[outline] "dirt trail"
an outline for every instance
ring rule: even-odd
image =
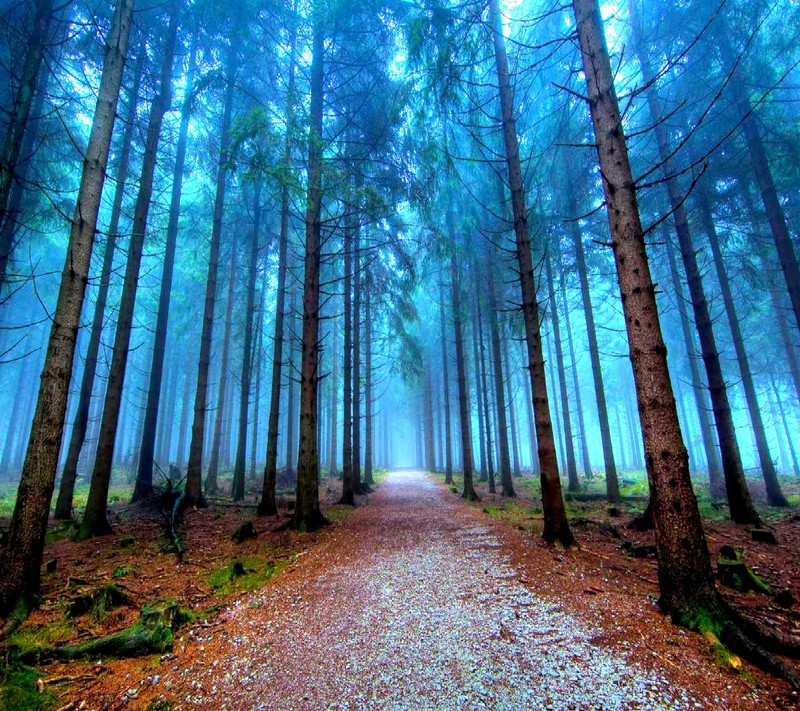
[[[675,671],[642,664],[642,653],[594,642],[604,631],[536,594],[536,571],[524,571],[511,562],[503,540],[491,520],[418,472],[395,472],[347,521],[265,589],[245,597],[223,615],[219,626],[194,631],[190,645],[133,687],[120,701],[136,708],[160,694],[177,704],[176,708],[209,707],[224,709],[500,709],[757,708],[755,693],[749,699],[729,685],[730,698],[718,698],[714,689],[681,689],[674,684]]]

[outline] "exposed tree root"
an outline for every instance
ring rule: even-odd
[[[800,690],[800,675],[787,663],[775,656],[773,652],[798,654],[798,642],[785,639],[778,639],[777,635],[767,632],[729,606],[718,594],[713,610],[697,609],[691,613],[672,611],[671,617],[675,623],[701,633],[711,644],[713,650],[720,660],[730,666],[737,667],[735,658],[731,658],[731,652],[737,654],[757,667],[786,681],[796,690]]]
[[[641,531],[646,531],[653,530],[655,526],[654,524],[652,504],[649,502],[644,512],[630,521],[627,527],[634,530]]]
[[[123,658],[165,653],[172,649],[174,631],[188,619],[177,603],[171,602],[166,604],[143,608],[140,616],[136,623],[115,634],[89,641],[83,644],[54,647],[34,647],[17,651],[16,659],[23,662],[53,660],[67,660],[100,657],[112,657]]]
[[[6,621],[0,629],[0,641],[4,640],[11,636],[16,630],[29,616],[32,610],[36,605],[32,603],[23,596],[20,596],[11,611]]]

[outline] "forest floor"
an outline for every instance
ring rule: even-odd
[[[520,496],[513,501],[489,494],[480,483],[481,502],[469,504],[435,477],[406,471],[391,473],[355,510],[335,505],[339,482],[323,485],[323,507],[334,525],[310,536],[275,530],[283,519],[255,519],[253,507],[215,501],[213,508],[188,512],[183,532],[186,552],[182,564],[164,546],[163,519],[130,506],[113,507],[115,535],[82,543],[71,542],[62,526],[54,529],[44,557],[56,566],[44,579],[44,603],[18,635],[17,643],[71,643],[121,629],[135,620],[141,605],[171,598],[194,612],[193,619],[177,632],[173,652],[131,659],[41,663],[27,678],[45,693],[4,697],[5,708],[122,709],[160,710],[201,707],[228,709],[354,709],[358,708],[517,709],[797,709],[797,698],[786,685],[744,664],[737,671],[715,659],[701,636],[674,627],[657,609],[656,563],[652,557],[634,558],[624,554],[624,543],[652,544],[652,535],[626,530],[628,504],[611,509],[603,502],[569,503],[581,548],[560,552],[540,540],[541,512],[529,478],[515,481]],[[798,597],[800,522],[789,518],[772,525],[781,546],[753,542],[747,531],[724,521],[706,521],[712,551],[726,543],[744,549],[747,560],[767,582]],[[64,611],[82,591],[115,582],[129,600],[114,609],[69,618]],[[800,614],[780,607],[764,594],[725,593],[767,624],[800,630]],[[232,531],[251,519],[257,536],[240,544],[231,540]],[[242,563],[239,577],[231,574],[235,561]]]

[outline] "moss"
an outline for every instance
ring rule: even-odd
[[[116,567],[113,573],[113,578],[119,578],[123,577],[129,573],[133,571],[133,566],[129,565],[124,565]]]
[[[483,506],[482,510],[493,518],[504,521],[523,531],[539,534],[542,530],[542,522],[541,509],[538,507],[530,508],[523,506],[516,502],[505,502],[499,505],[488,504]]]
[[[325,510],[325,515],[331,523],[339,523],[347,519],[354,513],[355,509],[353,506],[341,505],[336,505]]]
[[[67,520],[60,523],[48,530],[46,537],[46,541],[51,543],[69,539],[73,537],[77,531],[78,523],[74,520]]]
[[[37,682],[43,675],[36,670],[23,665],[11,664],[0,669],[0,707],[8,711],[46,711],[57,707],[58,697],[50,690],[45,687],[44,691],[40,693],[37,687]]]
[[[267,584],[271,578],[278,574],[289,564],[289,560],[279,560],[263,555],[243,556],[216,569],[208,576],[207,581],[216,593],[221,595],[244,591],[248,592],[256,590]]]
[[[76,629],[74,623],[70,620],[62,618],[40,627],[32,628],[23,628],[11,636],[8,641],[9,646],[14,648],[23,654],[45,647],[50,647],[65,643],[76,636]]]

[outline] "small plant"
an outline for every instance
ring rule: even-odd
[[[133,567],[130,565],[124,565],[116,567],[113,573],[113,578],[119,578],[123,577],[132,571]]]

